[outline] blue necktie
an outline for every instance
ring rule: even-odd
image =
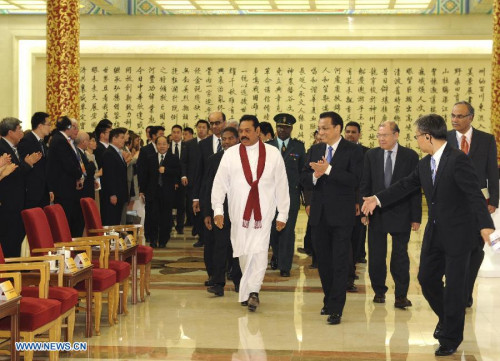
[[[433,184],[434,184],[436,173],[436,162],[434,158],[432,156],[431,159],[431,164],[430,162],[431,168],[431,175]]]
[[[390,184],[391,184],[392,174],[392,151],[387,151],[387,158],[385,163],[384,174],[384,182],[385,188],[389,188]]]
[[[329,146],[328,149],[327,159],[326,159],[328,163],[330,163],[333,157],[333,147],[331,146]]]
[[[218,152],[222,151],[221,141],[220,137],[218,140],[217,151]]]

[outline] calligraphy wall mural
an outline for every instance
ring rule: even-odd
[[[292,134],[310,146],[320,112],[331,110],[338,112],[346,122],[353,120],[362,123],[362,142],[370,147],[377,146],[375,135],[378,124],[385,120],[396,120],[401,128],[400,143],[415,148],[412,125],[420,115],[433,112],[444,116],[450,125],[450,115],[453,104],[460,100],[470,101],[477,110],[473,126],[490,133],[490,77],[491,65],[488,58],[458,60],[452,59],[269,59],[246,59],[102,58],[82,57],[80,65],[80,123],[82,128],[90,131],[101,118],[107,117],[117,126],[123,126],[143,134],[145,127],[151,124],[164,125],[168,130],[174,124],[193,127],[197,119],[206,119],[210,111],[221,110],[230,118],[238,119],[244,114],[256,114],[261,121],[272,121],[274,115],[281,112],[291,113],[298,119]],[[34,76],[41,86],[44,80],[43,58],[36,60]],[[44,109],[43,100],[37,95],[33,109]]]

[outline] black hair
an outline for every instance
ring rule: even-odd
[[[250,115],[246,114],[248,115],[243,115],[240,119],[239,124],[242,125],[240,124],[244,121],[252,121],[253,123],[254,129],[257,129],[260,125],[260,124],[257,117],[253,115]]]
[[[340,125],[340,132],[342,132],[343,128],[343,120],[341,116],[337,113],[332,111],[327,111],[329,112],[324,112],[320,114],[320,119],[323,118],[329,118],[331,119],[331,123],[334,127],[338,125]]]
[[[176,128],[180,129],[181,133],[183,129],[182,126],[181,126],[177,124],[176,124],[172,126],[171,130],[176,129]]]
[[[232,127],[226,127],[223,131],[222,133],[229,132],[231,132],[235,137],[237,140],[239,137],[238,130],[236,128]]]
[[[264,121],[265,122],[260,122],[259,126],[261,131],[264,135],[266,135],[270,133],[272,138],[276,137],[273,129],[271,123]]]
[[[423,134],[428,134],[436,139],[443,140],[447,140],[447,128],[446,123],[443,117],[437,114],[430,114],[419,117],[415,122],[417,129]]]
[[[210,129],[210,124],[207,120],[201,119],[197,121],[195,126],[197,127],[200,124],[205,124],[207,127],[207,129]]]
[[[47,117],[48,118],[49,116],[50,115],[44,112],[35,112],[32,117],[31,120],[31,124],[32,130],[36,130],[37,128],[40,124],[44,124]]]
[[[192,135],[194,135],[194,130],[190,127],[184,127],[183,131],[187,131],[188,132]]]
[[[359,133],[361,133],[361,127],[359,123],[354,121],[352,121],[348,122],[345,126],[346,129],[348,126],[352,126],[357,128]]]
[[[469,102],[465,101],[460,101],[456,103],[455,102],[454,106],[459,105],[465,105],[468,109],[469,114],[473,116],[474,116],[475,112],[474,108]]]
[[[112,139],[119,136],[121,134],[125,134],[127,133],[127,129],[122,127],[118,127],[120,128],[115,128],[110,131],[109,138],[110,144],[112,140]]]
[[[62,116],[57,120],[56,125],[56,129],[59,131],[65,131],[71,128],[72,124],[72,123],[71,119],[67,116]]]
[[[162,126],[151,126],[149,133],[149,134],[151,138],[155,135],[160,131],[165,131],[165,128]]]

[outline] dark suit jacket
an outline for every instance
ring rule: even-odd
[[[296,139],[290,139],[284,155],[283,157],[287,174],[289,187],[290,205],[290,210],[298,210],[300,207],[300,197],[302,190],[300,183],[300,174],[304,168],[305,154],[305,150],[304,143]],[[274,139],[267,142],[267,143],[274,146],[280,150],[277,138]]]
[[[479,130],[473,128],[470,147],[468,154],[472,161],[476,170],[476,173],[479,179],[480,188],[488,188],[489,194],[490,195],[489,204],[498,207],[499,203],[499,177],[497,161],[497,151],[496,142],[494,136]],[[450,130],[447,137],[448,143],[451,147],[459,148],[456,136],[456,130]]]
[[[47,205],[49,200],[49,191],[47,183],[47,161],[48,149],[44,142],[43,145],[43,150],[42,157],[28,172],[26,176],[26,201],[30,201],[32,203],[40,202],[45,198]],[[35,152],[42,152],[42,147],[40,143],[32,132],[30,132],[22,138],[17,147],[21,159],[24,159],[26,156]]]
[[[187,176],[187,163],[188,151],[187,149],[188,147],[185,142],[181,141],[180,148],[180,159],[179,157],[181,168],[181,177]],[[172,141],[169,146],[169,148],[167,152],[169,154],[174,154],[175,149],[174,148],[174,144]]]
[[[370,228],[383,232],[409,232],[412,222],[421,223],[422,208],[421,201],[422,198],[420,189],[418,189],[396,202],[386,207],[376,209],[370,219]],[[378,147],[368,151],[365,156],[364,163],[363,175],[360,187],[360,191],[361,197],[367,197],[385,190],[384,179],[384,150]],[[391,185],[410,174],[416,167],[419,161],[418,154],[411,149],[398,145]]]
[[[317,180],[316,185],[313,185],[312,176],[314,172],[309,165],[310,162],[316,162],[320,160],[324,157],[326,150],[326,144],[324,143],[313,145],[308,153],[305,163],[304,169],[301,175],[301,184],[307,189],[312,189],[311,209],[309,221],[312,227],[320,224],[322,211],[324,211],[327,219],[330,226],[353,226],[355,218],[355,208],[356,198],[355,191],[359,184],[361,173],[363,157],[362,150],[358,145],[351,143],[342,138],[336,150],[330,163],[332,167],[331,171],[329,175],[324,175]]]
[[[82,171],[74,150],[65,137],[59,132],[55,132],[52,138],[49,149],[47,164],[47,178],[49,189],[53,191],[56,197],[60,199],[76,200],[78,195],[76,188],[76,183],[82,176]]]
[[[199,153],[198,138],[195,138],[186,142],[185,141],[186,149],[186,156],[185,160],[186,164],[186,173],[182,175],[188,177],[188,187],[194,188],[195,179],[196,175],[196,171],[198,164],[199,157]]]
[[[175,199],[175,186],[176,184],[180,185],[181,166],[178,157],[167,153],[162,164],[165,168],[165,171],[162,175],[162,181],[161,194],[167,202],[173,203]],[[158,154],[153,154],[148,157],[145,169],[145,177],[144,181],[146,185],[144,191],[145,191],[146,199],[149,200],[157,196],[160,188],[159,183],[159,179],[160,175],[159,170],[160,164],[159,166]]]
[[[103,166],[103,156],[104,152],[108,149],[99,141],[97,141],[97,146],[95,151],[94,152],[95,158],[98,165],[98,167],[100,170]]]
[[[110,145],[103,155],[103,174],[101,178],[103,199],[101,199],[101,202],[105,201],[109,202],[110,196],[117,196],[117,204],[123,204],[129,200],[129,194],[127,184],[127,165],[115,149],[115,148]]]
[[[202,198],[203,204],[207,205],[203,210],[204,217],[208,216],[213,217],[213,212],[211,204],[211,194],[215,176],[219,167],[222,158],[225,152],[218,152],[218,153],[211,155],[208,159],[207,165],[206,180],[203,187],[203,194]],[[229,225],[230,220],[229,216],[227,194],[223,205],[224,213],[224,226]]]
[[[31,168],[24,160],[20,161],[16,156],[14,151],[4,139],[0,139],[0,156],[6,153],[11,155],[11,161],[19,166],[8,176],[0,181],[0,211],[10,211],[19,212],[24,208],[25,198],[25,178]]]
[[[198,143],[199,151],[198,164],[196,170],[195,182],[193,192],[193,199],[201,199],[200,200],[200,207],[204,207],[203,203],[203,199],[199,198],[203,195],[201,193],[202,185],[204,181],[204,176],[207,169],[208,159],[210,156],[214,154],[213,149],[213,135],[204,139]],[[207,207],[211,207],[210,203]]]
[[[136,170],[138,178],[139,188],[140,193],[145,193],[146,186],[145,179],[145,174],[147,167],[147,160],[150,155],[156,155],[157,153],[153,145],[153,143],[149,143],[149,144],[141,148],[139,154],[136,164]]]
[[[485,200],[480,190],[479,182],[472,161],[462,152],[447,144],[441,158],[433,185],[431,176],[430,163],[431,156],[429,155],[420,160],[417,167],[412,173],[387,189],[377,194],[382,206],[388,206],[414,191],[423,188],[429,209],[428,221],[425,230],[422,248],[424,252],[428,249],[433,241],[438,241],[442,246],[445,253],[451,255],[458,255],[470,251],[476,244],[478,230],[486,228],[494,228],[493,222],[487,209]]]
[[[96,167],[94,163],[89,161],[84,151],[79,148],[77,148],[79,152],[85,167],[86,172],[86,176],[84,182],[83,188],[79,192],[79,198],[89,197],[95,199],[95,181],[94,176],[96,171]]]

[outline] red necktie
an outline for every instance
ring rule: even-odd
[[[461,150],[466,154],[470,153],[469,152],[469,145],[468,143],[465,135],[462,135],[461,144]]]

